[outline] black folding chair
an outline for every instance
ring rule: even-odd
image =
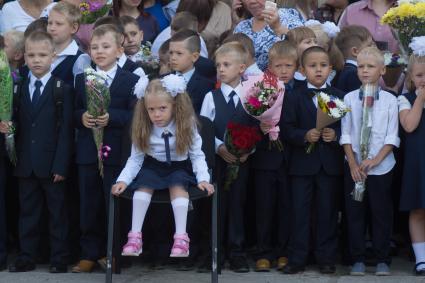
[[[131,200],[133,196],[133,192],[126,191],[118,197],[110,194],[108,224],[107,258],[106,283],[112,283],[112,274],[113,258],[115,255],[115,273],[119,274],[121,272],[120,259],[120,251],[118,246],[120,235],[119,223],[120,224],[119,215],[120,199],[127,199]],[[200,116],[198,118],[200,122],[200,133],[203,142],[202,149],[205,155],[211,178],[212,176],[212,169],[215,165],[215,136],[213,123],[207,118]],[[215,283],[218,282],[218,274],[220,270],[218,267],[218,252],[217,209],[218,192],[214,184],[215,192],[212,196],[212,236],[211,234],[212,241],[211,245],[212,253],[212,261],[211,282]],[[150,203],[170,203],[170,200],[168,190],[154,192]],[[199,190],[195,185],[194,187],[190,187],[188,191],[190,200],[194,200],[206,197],[208,196],[206,192]]]

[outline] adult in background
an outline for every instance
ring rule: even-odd
[[[265,0],[234,0],[233,7],[236,13],[243,14],[247,10],[253,17],[240,21],[234,29],[234,33],[243,33],[249,36],[253,41],[255,48],[255,55],[256,61],[260,69],[265,70],[267,66],[268,58],[268,51],[275,42],[285,39],[287,32],[291,29],[303,25],[304,21],[301,15],[296,9],[290,8],[277,8],[265,9]]]
[[[349,1],[347,0],[326,0],[319,8],[314,11],[314,18],[319,21],[323,23],[323,22],[328,21],[333,22],[337,24],[338,23],[343,12],[349,3]]]
[[[143,32],[143,42],[147,41],[152,42],[156,37],[160,31],[159,25],[155,17],[150,14],[144,10],[144,4],[142,0],[114,0],[113,3],[113,12],[114,16],[118,17],[126,15],[137,19],[140,28]]]
[[[215,47],[221,34],[232,28],[232,13],[230,6],[219,0],[181,0],[176,12],[188,11],[197,17],[198,21],[198,31],[201,36],[206,42],[209,54],[213,55]]]
[[[388,49],[390,51],[394,53],[398,52],[398,42],[394,37],[389,26],[380,24],[380,19],[390,8],[394,6],[395,2],[394,0],[363,0],[352,4],[347,7],[341,17],[339,24],[340,28],[350,25],[360,25],[365,27],[369,30],[377,44],[378,48],[382,50]]]
[[[54,0],[19,0],[5,3],[2,10],[2,18],[1,20],[2,24],[3,32],[6,32],[13,29],[13,30],[24,31],[30,23],[39,18],[42,14],[45,8],[51,4]]]
[[[144,7],[144,11],[148,13],[154,17],[157,21],[161,32],[163,30],[170,25],[171,20],[167,17],[165,13],[164,8],[169,1],[165,0],[142,0],[142,2]]]

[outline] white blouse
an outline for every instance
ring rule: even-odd
[[[195,125],[194,127],[192,144],[187,153],[180,155],[177,154],[176,149],[176,126],[173,120],[167,127],[159,127],[153,126],[150,141],[150,153],[144,153],[133,144],[130,157],[129,157],[125,166],[118,178],[116,182],[125,182],[127,185],[131,183],[137,175],[143,165],[145,154],[147,154],[159,161],[166,162],[166,156],[165,143],[162,135],[166,130],[173,135],[169,137],[170,153],[171,161],[184,161],[189,157],[192,165],[193,171],[199,184],[201,181],[210,182],[210,177],[205,159],[205,155],[202,150],[202,140]]]

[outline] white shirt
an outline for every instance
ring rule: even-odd
[[[345,62],[346,63],[352,64],[353,65],[357,67],[358,65],[356,60],[347,59]]]
[[[156,38],[152,44],[151,51],[154,56],[159,56],[159,50],[162,44],[166,41],[171,38],[171,28],[170,26],[166,28],[156,37]],[[201,48],[200,52],[200,56],[207,58],[208,58],[208,53],[205,41],[203,40],[202,36],[200,36]]]
[[[201,108],[200,115],[205,117],[214,122],[216,112],[215,107],[213,96],[212,92],[208,92],[205,97]],[[230,94],[233,90],[237,93],[233,97],[234,104],[236,108],[240,100],[240,94],[242,90],[242,86],[240,82],[235,88],[233,88],[225,83],[221,83],[221,91],[223,94],[225,101],[228,103],[230,99]],[[217,153],[219,147],[223,142],[222,138],[215,137],[215,148]]]
[[[24,32],[29,24],[36,20],[31,15],[27,14],[19,3],[19,1],[12,1],[4,4],[2,11],[3,11],[2,20],[2,24],[4,29],[3,32],[6,32],[10,30],[16,30]]]
[[[263,74],[263,73],[259,68],[257,64],[258,63],[255,63],[251,65],[245,70],[244,75],[244,76],[259,75]]]
[[[52,65],[52,70],[53,70],[65,60],[67,56],[73,56],[77,54],[79,50],[79,48],[75,40],[72,40],[71,42],[63,51],[56,55],[56,57]],[[73,67],[73,75],[75,76],[78,74],[83,73],[85,68],[89,67],[91,63],[91,61],[90,57],[86,54],[81,54],[77,59],[74,64]]]
[[[400,141],[398,134],[398,125],[399,127],[398,116],[397,99],[391,94],[382,90],[379,93],[379,99],[375,99],[372,111],[372,130],[369,143],[369,152],[368,159],[374,159],[384,145],[392,145],[399,148]],[[360,139],[362,115],[362,103],[359,97],[359,90],[355,90],[347,94],[344,98],[344,103],[352,110],[343,117],[341,124],[341,132],[340,145],[351,144],[357,162],[360,164],[361,160],[360,151]],[[395,166],[395,160],[393,152],[390,152],[379,165],[369,171],[367,175],[382,175],[387,173]]]
[[[100,70],[96,65],[96,70],[97,72],[101,72],[105,73],[105,74],[107,78],[108,87],[110,87],[115,77],[117,70],[117,65],[116,65],[109,70],[107,71]]]
[[[179,75],[180,73],[181,77],[182,75],[187,85],[188,81],[189,82],[195,71],[195,68],[192,68],[192,69],[184,73],[177,72]]]
[[[399,112],[403,111],[404,110],[409,110],[413,107],[412,106],[409,101],[404,95],[401,95],[397,97],[398,102]],[[425,104],[424,102],[423,108],[425,108]],[[415,91],[416,96],[417,95],[417,91]]]
[[[119,59],[118,60],[117,64],[122,68],[125,64],[127,60],[129,60],[125,54],[123,53]],[[133,75],[134,74],[140,77],[145,76],[146,76],[144,71],[140,66],[133,71]]]
[[[39,79],[35,77],[35,76],[31,74],[30,77],[29,88],[30,98],[32,102],[33,95],[36,88],[35,85],[35,83],[37,80],[41,81],[42,84],[40,88],[40,96],[43,94],[44,88],[51,77],[51,73],[49,71],[48,73],[43,76],[43,77]]]
[[[204,181],[209,182],[210,178],[207,165],[205,160],[205,156],[201,148],[202,146],[202,140],[195,125],[194,128],[192,141],[193,142],[187,153],[179,156],[176,152],[176,126],[173,120],[167,127],[159,127],[153,126],[150,138],[150,153],[145,153],[141,151],[133,144],[131,154],[127,161],[125,167],[122,171],[117,180],[117,183],[121,181],[127,184],[127,185],[131,183],[137,175],[143,164],[145,154],[147,154],[159,161],[166,162],[166,153],[164,140],[162,137],[163,132],[167,130],[173,135],[169,137],[170,153],[171,161],[184,161],[189,157],[192,164],[193,171],[196,177],[198,183]]]

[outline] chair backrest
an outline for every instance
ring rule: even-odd
[[[207,165],[209,169],[213,169],[215,166],[215,137],[214,126],[213,122],[209,119],[205,117],[201,116],[197,116],[200,123],[200,126],[198,130],[200,135],[202,139],[202,149],[206,157],[206,159]]]

